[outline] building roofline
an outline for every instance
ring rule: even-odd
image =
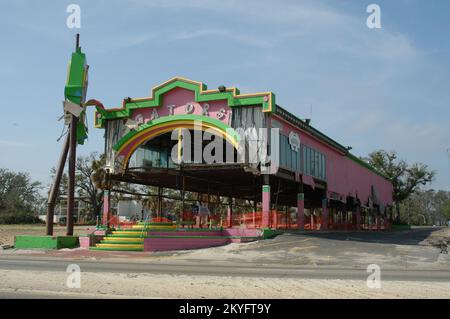
[[[279,116],[295,126],[305,131],[306,131],[326,144],[331,146],[335,148],[344,153],[346,157],[363,167],[364,167],[387,180],[389,179],[371,165],[353,154],[349,152],[349,150],[341,144],[307,123],[282,107],[276,104],[276,106],[274,114]]]

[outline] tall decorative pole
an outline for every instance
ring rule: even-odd
[[[74,188],[75,167],[76,155],[76,147],[77,143],[83,144],[84,140],[87,136],[86,129],[83,122],[78,123],[78,118],[84,116],[84,109],[83,104],[85,100],[87,88],[87,76],[88,68],[85,55],[81,51],[79,44],[79,34],[76,35],[76,48],[69,64],[69,68],[68,79],[65,88],[65,95],[64,108],[66,124],[70,125],[69,132],[64,144],[57,167],[54,182],[50,189],[47,207],[46,230],[46,235],[53,235],[53,224],[55,204],[59,189],[60,183],[68,153],[70,148],[69,178],[67,226],[67,235],[73,235]],[[67,124],[67,118],[71,122]]]
[[[64,108],[70,119],[69,130],[69,157],[68,180],[67,224],[66,235],[69,236],[73,235],[74,210],[75,204],[75,176],[76,154],[76,148],[78,143],[83,144],[86,134],[86,130],[82,120],[84,116],[84,104],[86,96],[87,86],[87,77],[88,67],[86,63],[86,58],[85,54],[81,52],[81,48],[79,45],[79,33],[76,36],[76,47],[69,65],[69,74],[67,84],[65,88],[65,97]]]

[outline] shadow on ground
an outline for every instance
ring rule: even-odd
[[[410,230],[396,231],[334,231],[330,232],[318,231],[294,231],[290,230],[285,232],[291,236],[300,236],[304,237],[317,238],[340,241],[354,241],[358,242],[403,245],[416,245],[427,244],[427,240],[434,238],[443,237],[445,233],[449,236],[449,229],[445,227],[422,227],[420,228],[414,228]]]

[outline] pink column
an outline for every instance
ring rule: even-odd
[[[229,228],[233,226],[232,223],[232,210],[231,206],[228,206],[227,211],[227,227],[229,227]]]
[[[361,215],[360,208],[358,205],[356,208],[356,229],[359,230],[361,229]]]
[[[272,222],[273,220],[272,227],[273,228],[277,229],[278,227],[278,212],[276,209],[275,211],[271,211],[272,217]]]
[[[262,227],[269,227],[270,214],[271,210],[271,200],[270,185],[263,185],[262,188]]]
[[[327,202],[328,202],[327,198],[324,198],[322,201],[322,229],[327,230],[328,228],[328,211]]]
[[[256,210],[253,210],[252,215],[252,220],[253,228],[256,228]]]
[[[305,221],[304,218],[304,193],[298,193],[297,196],[297,219],[298,229],[299,229],[303,230],[304,228]]]
[[[110,224],[110,217],[111,219],[110,210],[110,195],[109,190],[104,190],[103,203],[103,215],[102,224],[107,226],[108,228]]]

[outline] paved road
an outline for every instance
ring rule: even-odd
[[[0,260],[0,269],[9,270],[40,271],[56,271],[65,272],[69,264],[74,263],[78,264],[83,272],[133,273],[167,274],[178,275],[188,274],[195,275],[233,276],[256,277],[301,278],[316,279],[348,279],[365,280],[368,275],[365,269],[355,269],[336,267],[319,267],[311,268],[299,266],[275,264],[265,265],[228,263],[219,265],[207,265],[203,263],[185,263],[181,262],[161,263],[131,263],[104,261],[56,260],[34,260],[27,258],[6,258],[2,257]],[[438,281],[450,281],[450,270],[407,270],[401,269],[395,270],[382,270],[382,276],[384,280]]]

